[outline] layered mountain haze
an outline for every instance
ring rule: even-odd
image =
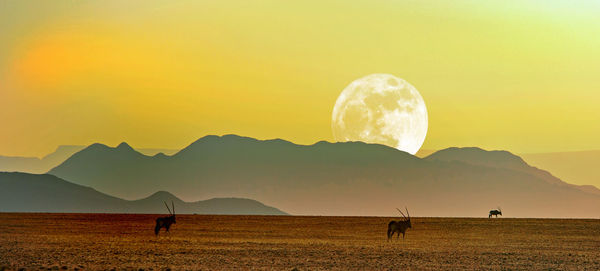
[[[407,205],[414,216],[486,216],[489,209],[501,206],[506,216],[519,217],[598,217],[600,210],[600,196],[595,189],[586,190],[563,182],[547,172],[530,167],[522,159],[507,152],[491,152],[471,148],[443,150],[422,159],[386,146],[359,142],[331,143],[322,141],[312,145],[298,145],[279,139],[262,141],[234,135],[203,137],[172,156],[163,155],[147,156],[136,151],[125,143],[113,148],[100,144],[94,144],[75,154],[49,173],[79,184],[95,188],[102,192],[124,198],[135,199],[160,190],[170,191],[189,201],[212,197],[235,197],[252,198],[296,214],[323,215],[394,215],[394,207]]]
[[[60,145],[54,152],[47,155],[42,158],[32,157],[16,157],[0,156],[0,171],[13,171],[33,173],[44,173],[63,162],[73,154],[85,148],[85,146],[69,145]]]
[[[555,175],[563,180],[584,186],[594,185],[599,186],[600,184],[600,172],[597,168],[600,162],[600,150],[593,150],[591,151],[555,152],[553,153],[537,153],[521,154],[522,157],[529,163],[534,166],[547,169]]]
[[[0,172],[0,212],[66,212],[89,213],[163,213],[168,212],[162,202],[174,202],[178,214],[234,214],[247,215],[251,214],[258,215],[286,215],[286,213],[274,208],[253,200],[240,198],[217,198],[194,202],[185,202],[168,192],[160,191],[142,199],[129,201],[101,193],[91,188],[71,183],[51,175],[41,175],[22,173],[12,173]]]
[[[35,157],[22,157],[0,156],[0,172],[22,172],[38,174],[47,172],[60,164],[74,154],[85,148],[87,146],[75,145],[61,145],[53,152],[41,158]],[[137,148],[136,150],[141,153],[151,156],[159,154],[171,155],[177,152],[179,150],[172,149],[150,148]]]
[[[231,135],[221,137],[207,136],[197,141],[173,156],[145,156],[135,151],[125,143],[113,148],[100,144],[94,144],[76,154],[59,166],[48,172],[85,185],[92,186],[104,192],[126,198],[138,198],[154,186],[166,188],[170,186],[182,197],[196,197],[214,193],[224,194],[275,188],[284,184],[286,188],[305,189],[307,184],[319,184],[320,180],[331,175],[337,178],[351,178],[355,173],[353,168],[369,166],[379,167],[384,166],[405,165],[411,161],[420,160],[408,154],[380,145],[370,145],[362,143],[333,143],[322,142],[309,146],[301,146],[282,140],[270,140],[264,141]],[[330,170],[333,165],[343,167],[336,170]]]
[[[497,168],[503,168],[527,173],[553,184],[573,187],[583,191],[600,195],[600,190],[594,186],[590,185],[575,185],[567,183],[552,175],[550,172],[533,167],[528,164],[520,157],[506,151],[486,151],[475,147],[459,148],[453,147],[436,152],[426,157],[427,160],[457,161],[475,165]]]
[[[527,164],[549,172],[554,176],[566,182],[577,185],[583,189],[587,189],[591,192],[596,191],[596,187],[600,187],[600,171],[594,169],[600,160],[600,150],[592,150],[590,151],[552,152],[544,153],[526,153],[518,154]],[[415,155],[421,158],[424,158],[436,152],[435,150],[422,149]]]

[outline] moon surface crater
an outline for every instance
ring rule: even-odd
[[[389,74],[372,74],[354,81],[344,89],[338,98],[334,107],[332,117],[332,128],[335,141],[360,141],[381,144],[396,148],[414,155],[421,147],[426,137],[428,126],[428,115],[424,100],[416,88],[404,80]]]

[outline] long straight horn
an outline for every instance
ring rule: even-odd
[[[164,202],[164,203],[170,214],[172,214],[171,211],[166,202]]]
[[[175,210],[173,201],[172,200],[172,205],[173,215],[175,215]]]
[[[408,219],[410,219],[410,215],[406,206],[405,207],[408,217]]]
[[[402,211],[400,209],[396,208],[402,215],[403,217],[408,219],[404,214],[403,212],[402,214]]]

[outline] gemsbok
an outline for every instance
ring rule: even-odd
[[[164,227],[168,233],[171,225],[176,223],[175,212],[174,204],[172,200],[172,207],[173,211],[172,213],[165,201],[164,203],[168,210],[170,214],[170,216],[160,217],[156,219],[156,224],[154,229],[155,235],[159,235],[160,229]]]
[[[490,210],[488,218],[491,218],[494,214],[497,219],[498,215],[502,216],[502,212],[500,208],[499,206],[497,210]]]
[[[394,221],[389,222],[387,231],[388,241],[392,239],[394,233],[397,233],[398,237],[397,237],[399,240],[399,236],[401,232],[404,240],[406,230],[412,226],[411,224],[410,215],[407,208],[405,207],[408,217],[403,214],[400,209],[396,208],[404,218],[404,220]]]

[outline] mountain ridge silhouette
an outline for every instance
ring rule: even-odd
[[[33,174],[14,172],[0,172],[0,212],[60,212],[93,213],[163,213],[167,211],[163,204],[163,201],[169,202],[173,201],[178,214],[195,214],[278,215],[287,215],[287,213],[254,200],[241,198],[215,198],[192,202],[185,202],[169,192],[159,191],[145,197],[134,200],[126,200],[99,192],[92,188],[75,184],[49,174]]]
[[[75,153],[83,150],[87,146],[79,145],[59,145],[53,152],[41,157],[6,156],[0,155],[0,172],[22,172],[36,174],[40,174],[45,173],[62,163]],[[148,156],[155,156],[161,153],[164,155],[171,155],[180,150],[153,148],[135,148],[136,151]]]
[[[386,146],[359,142],[341,142],[333,143],[321,141],[311,145],[299,145],[281,139],[261,140],[233,135],[201,137],[172,156],[150,157],[128,150],[106,147],[93,151],[87,148],[76,154],[49,172],[70,181],[95,188],[102,192],[129,199],[160,190],[170,190],[188,200],[200,198],[230,196],[249,198],[272,204],[296,214],[319,215],[393,215],[394,205],[410,205],[417,212],[427,216],[476,216],[500,205],[508,215],[530,217],[591,217],[600,207],[600,196],[563,182],[546,172],[530,167],[519,158],[505,166],[494,166],[471,163],[457,159],[440,159],[442,152],[422,159]],[[493,156],[497,153],[480,150],[484,155]],[[511,153],[498,152],[503,156]]]
[[[567,183],[554,176],[548,171],[531,166],[521,157],[511,153],[511,152],[500,150],[486,151],[477,147],[452,147],[438,151],[424,158],[428,160],[458,161],[476,165],[500,168],[505,168],[525,172],[533,175],[553,184],[568,186],[573,187],[586,192],[600,195],[600,189],[599,189],[592,185],[576,185]]]

